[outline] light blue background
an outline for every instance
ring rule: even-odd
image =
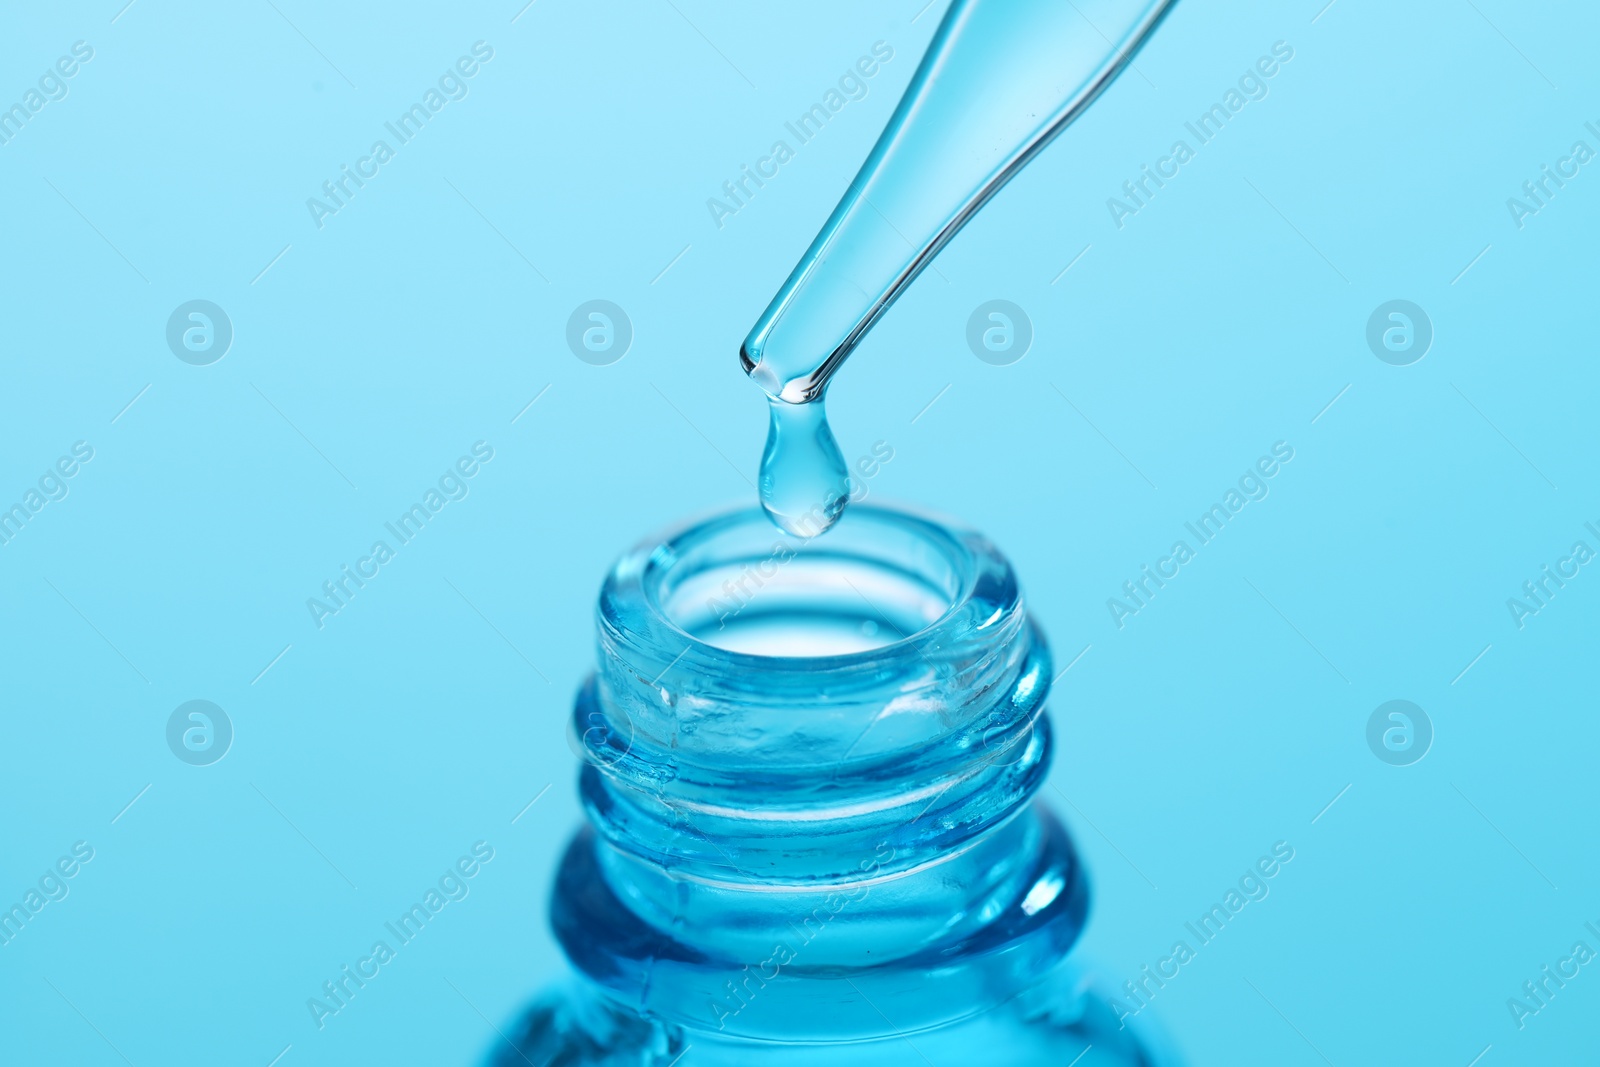
[[[318,6],[113,1],[15,8],[0,39],[0,101],[14,100],[79,39],[95,56],[0,152],[5,217],[0,502],[10,504],[80,438],[96,456],[0,553],[3,773],[0,904],[15,901],[77,840],[96,856],[0,955],[0,1063],[472,1063],[561,964],[543,920],[554,858],[579,821],[564,717],[590,660],[592,599],[609,561],[648,532],[712,507],[750,501],[766,412],[735,363],[736,345],[820,224],[888,116],[939,17],[919,1],[737,5],[691,0]],[[1505,202],[1600,119],[1593,9],[1575,1],[1527,10],[1509,0],[1186,2],[1117,85],[947,248],[837,379],[830,410],[847,457],[887,439],[896,451],[870,491],[965,518],[1010,553],[1064,667],[1054,704],[1062,745],[1047,798],[1078,832],[1097,890],[1086,948],[1118,984],[1158,958],[1276,840],[1297,856],[1153,1006],[1194,1064],[1577,1063],[1600,1035],[1600,967],[1589,966],[1519,1032],[1505,1002],[1600,921],[1593,698],[1600,575],[1587,568],[1519,632],[1504,603],[1600,519],[1595,461],[1593,252],[1600,178],[1591,165],[1520,231]],[[496,850],[471,887],[320,1033],[304,1005],[478,839]],[[1296,458],[1145,610],[1118,631],[1104,603],[1279,439]],[[704,203],[881,38],[896,58],[720,231]],[[1104,204],[1280,39],[1295,59],[1121,231]],[[304,204],[479,39],[495,58],[321,231]],[[479,439],[495,459],[321,631],[304,606]],[[965,348],[966,316],[992,297],[1024,306],[1037,334],[1025,360],[993,368]],[[1367,315],[1392,297],[1423,305],[1437,334],[1421,363],[1389,367],[1365,347]],[[637,333],[626,359],[594,368],[566,349],[567,315],[593,297],[624,306]],[[167,716],[191,698],[224,706],[237,734],[221,763],[191,768],[165,747]],[[1421,704],[1437,732],[1425,760],[1391,768],[1366,748],[1368,714],[1395,697]],[[168,314],[195,297],[226,308],[236,337],[220,363],[188,366],[165,347]]]

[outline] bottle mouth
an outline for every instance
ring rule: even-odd
[[[643,672],[658,659],[660,671],[671,663],[760,670],[770,683],[774,675],[841,671],[950,639],[984,621],[969,616],[981,610],[986,618],[1019,607],[1020,597],[1008,563],[982,536],[913,511],[879,505],[853,505],[832,531],[809,540],[778,531],[757,507],[722,513],[642,543],[620,560],[608,575],[598,606],[602,637]]]
[[[1023,709],[992,707],[998,695],[1021,685],[1020,702],[1041,700],[1048,678],[1034,679],[1049,655],[1027,620],[1015,575],[1006,559],[982,535],[907,509],[864,504],[850,507],[834,529],[810,541],[783,534],[756,507],[723,513],[642,543],[620,560],[607,577],[598,606],[599,663],[594,692],[608,722],[600,731],[581,723],[579,732],[606,744],[585,757],[615,773],[626,773],[623,751],[672,761],[674,773],[716,782],[757,769],[794,776],[804,768],[908,756],[918,763],[975,729],[992,729],[991,717],[1009,720]]]
[[[852,508],[840,525],[825,536],[806,540],[776,530],[759,511],[740,512],[690,528],[652,551],[640,588],[662,621],[685,639],[754,659],[813,660],[877,653],[935,628],[963,597],[971,562],[969,550],[943,527],[901,512]]]

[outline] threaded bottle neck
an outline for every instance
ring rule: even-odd
[[[1047,753],[1044,733],[1034,730],[1048,685],[1049,653],[1026,617],[1010,565],[985,540],[906,513],[862,507],[849,525],[810,543],[780,535],[755,511],[721,517],[642,547],[619,562],[606,583],[599,608],[600,669],[577,703],[591,768],[586,786],[598,830],[614,847],[685,876],[735,884],[798,885],[855,880],[861,872],[856,857],[875,855],[886,842],[896,853],[880,873],[908,870],[959,848],[1008,819],[1038,786]]]
[[[556,898],[556,926],[578,966],[625,998],[673,1015],[678,1004],[650,981],[669,955],[710,975],[761,960],[777,938],[806,943],[806,955],[789,970],[883,967],[984,938],[1015,935],[1011,921],[1037,926],[1054,900],[1067,925],[1040,950],[1060,954],[1075,936],[1086,902],[1069,849],[1046,847],[1050,831],[1028,806],[1048,767],[1050,741],[1043,707],[1051,673],[1048,647],[1027,617],[1008,562],[982,537],[900,510],[856,506],[828,536],[807,543],[778,534],[755,509],[721,516],[641,546],[618,562],[603,587],[598,614],[599,669],[577,698],[573,726],[586,760],[580,786],[594,832],[584,861],[642,929],[659,932],[673,947],[626,948],[627,965],[600,945],[578,944],[596,917]],[[829,938],[805,936],[825,925]]]

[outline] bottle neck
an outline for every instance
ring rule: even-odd
[[[1058,961],[1081,928],[1087,893],[1064,835],[1029,804],[1049,765],[1050,735],[1043,709],[1050,676],[1049,650],[1026,616],[1010,565],[983,539],[898,511],[861,507],[824,540],[803,543],[776,536],[757,511],[724,517],[644,546],[618,564],[601,595],[599,669],[577,698],[573,725],[586,757],[580,787],[592,828],[569,853],[553,909],[558,933],[578,968],[624,1004],[688,1026],[779,1037],[794,1023],[793,1000],[805,982],[845,973],[893,997],[895,983],[936,968],[960,996],[916,999],[909,1012],[964,1010]],[[864,1034],[881,1030],[883,1019],[869,1012],[856,1022]]]

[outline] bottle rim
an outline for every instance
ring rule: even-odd
[[[645,541],[621,558],[604,582],[597,614],[598,670],[576,700],[568,738],[580,758],[600,772],[616,795],[659,792],[670,779],[675,802],[693,802],[706,816],[736,808],[755,824],[839,819],[845,828],[870,811],[896,809],[989,763],[1021,773],[1043,754],[1032,736],[1050,686],[1051,662],[1047,643],[1027,615],[1010,563],[981,535],[921,511],[877,504],[854,508],[832,531],[801,546],[817,566],[790,572],[802,592],[815,579],[823,585],[819,603],[863,615],[859,592],[898,588],[926,623],[883,645],[822,655],[769,655],[728,649],[704,640],[675,616],[672,580],[710,572],[787,536],[778,533],[758,507],[715,513]],[[853,580],[827,587],[826,577],[849,563]],[[831,800],[814,794],[825,781]],[[883,587],[856,586],[882,578]],[[780,616],[789,602],[775,599]]]
[[[1003,614],[1020,611],[1020,589],[1009,562],[987,538],[960,524],[921,509],[877,503],[851,505],[836,528],[816,538],[799,538],[777,529],[758,507],[742,507],[699,517],[644,540],[620,558],[606,575],[597,607],[602,640],[643,672],[654,661],[661,672],[712,663],[721,671],[755,670],[770,678],[775,674],[852,673],[944,645]],[[919,581],[944,602],[935,616],[890,640],[859,649],[799,655],[749,651],[719,643],[696,631],[669,602],[686,566],[704,572],[748,562],[748,546],[762,539],[799,557],[826,558],[891,572],[905,584]],[[872,545],[885,537],[917,558],[892,560]],[[975,599],[982,595],[984,618],[971,619]]]

